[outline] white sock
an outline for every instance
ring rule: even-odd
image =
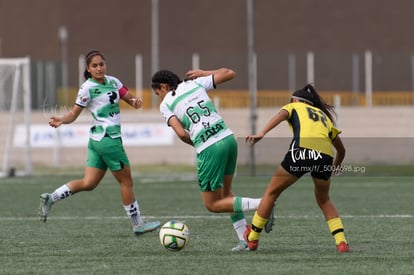
[[[252,198],[242,197],[242,210],[243,212],[248,211],[257,210],[258,207],[260,203],[261,199],[262,198],[256,199],[257,198]]]
[[[68,186],[65,184],[55,190],[52,194],[52,202],[56,202],[57,201],[62,200],[72,195],[72,193]]]
[[[140,212],[139,206],[137,200],[135,200],[132,204],[128,205],[124,205],[124,208],[128,216],[131,220],[131,224],[134,226],[138,226],[144,223],[141,217]]]
[[[240,241],[244,240],[244,239],[243,235],[246,228],[246,223],[247,225],[246,219],[242,219],[233,223],[233,226],[236,232],[237,236]]]

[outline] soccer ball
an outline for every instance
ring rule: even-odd
[[[166,223],[160,228],[159,235],[160,241],[162,246],[166,249],[170,251],[179,251],[183,249],[188,243],[190,238],[188,226],[182,222],[171,220]]]

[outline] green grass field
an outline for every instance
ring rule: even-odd
[[[259,249],[254,252],[233,253],[229,250],[236,244],[237,240],[228,215],[210,213],[203,207],[193,173],[187,171],[161,175],[141,173],[134,174],[136,192],[144,217],[148,220],[159,220],[163,223],[171,219],[183,220],[190,229],[191,239],[189,245],[181,252],[170,252],[161,247],[157,233],[150,233],[140,237],[134,236],[120,200],[119,187],[109,174],[95,191],[77,194],[55,205],[47,222],[39,222],[37,215],[39,193],[50,192],[68,180],[82,176],[78,174],[66,175],[60,171],[49,171],[43,175],[24,178],[0,178],[0,248],[0,274],[414,274],[414,210],[414,176],[340,176],[334,178],[331,192],[331,196],[342,216],[352,253],[338,254],[323,217],[314,200],[311,179],[306,176],[284,193],[279,199],[276,214],[276,225],[270,234],[262,233]],[[237,176],[234,182],[234,191],[240,195],[260,197],[270,176],[260,177]],[[247,213],[247,219],[251,221],[252,213]]]

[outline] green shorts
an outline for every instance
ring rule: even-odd
[[[122,169],[125,165],[129,167],[129,161],[123,146],[121,138],[113,138],[106,136],[100,141],[97,141],[90,139],[88,145],[88,158],[86,164],[88,167],[92,167],[97,168],[103,170],[107,170],[108,168],[112,171],[118,171]]]
[[[237,142],[233,135],[231,135],[215,143],[205,149],[197,155],[197,167],[200,192],[213,191],[223,187],[223,181],[224,175],[233,175],[236,169],[238,149],[237,146]]]

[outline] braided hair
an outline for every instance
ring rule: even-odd
[[[304,88],[297,90],[292,94],[291,99],[296,99],[302,102],[304,102],[316,107],[322,110],[330,119],[334,124],[336,115],[334,108],[334,106],[327,104],[323,99],[317,92],[315,88],[310,84],[307,84]]]
[[[170,88],[172,92],[172,95],[175,96],[175,90],[176,90],[178,86],[182,81],[176,74],[168,70],[160,70],[153,75],[152,80],[151,87],[154,89],[159,89],[161,84],[167,84]]]

